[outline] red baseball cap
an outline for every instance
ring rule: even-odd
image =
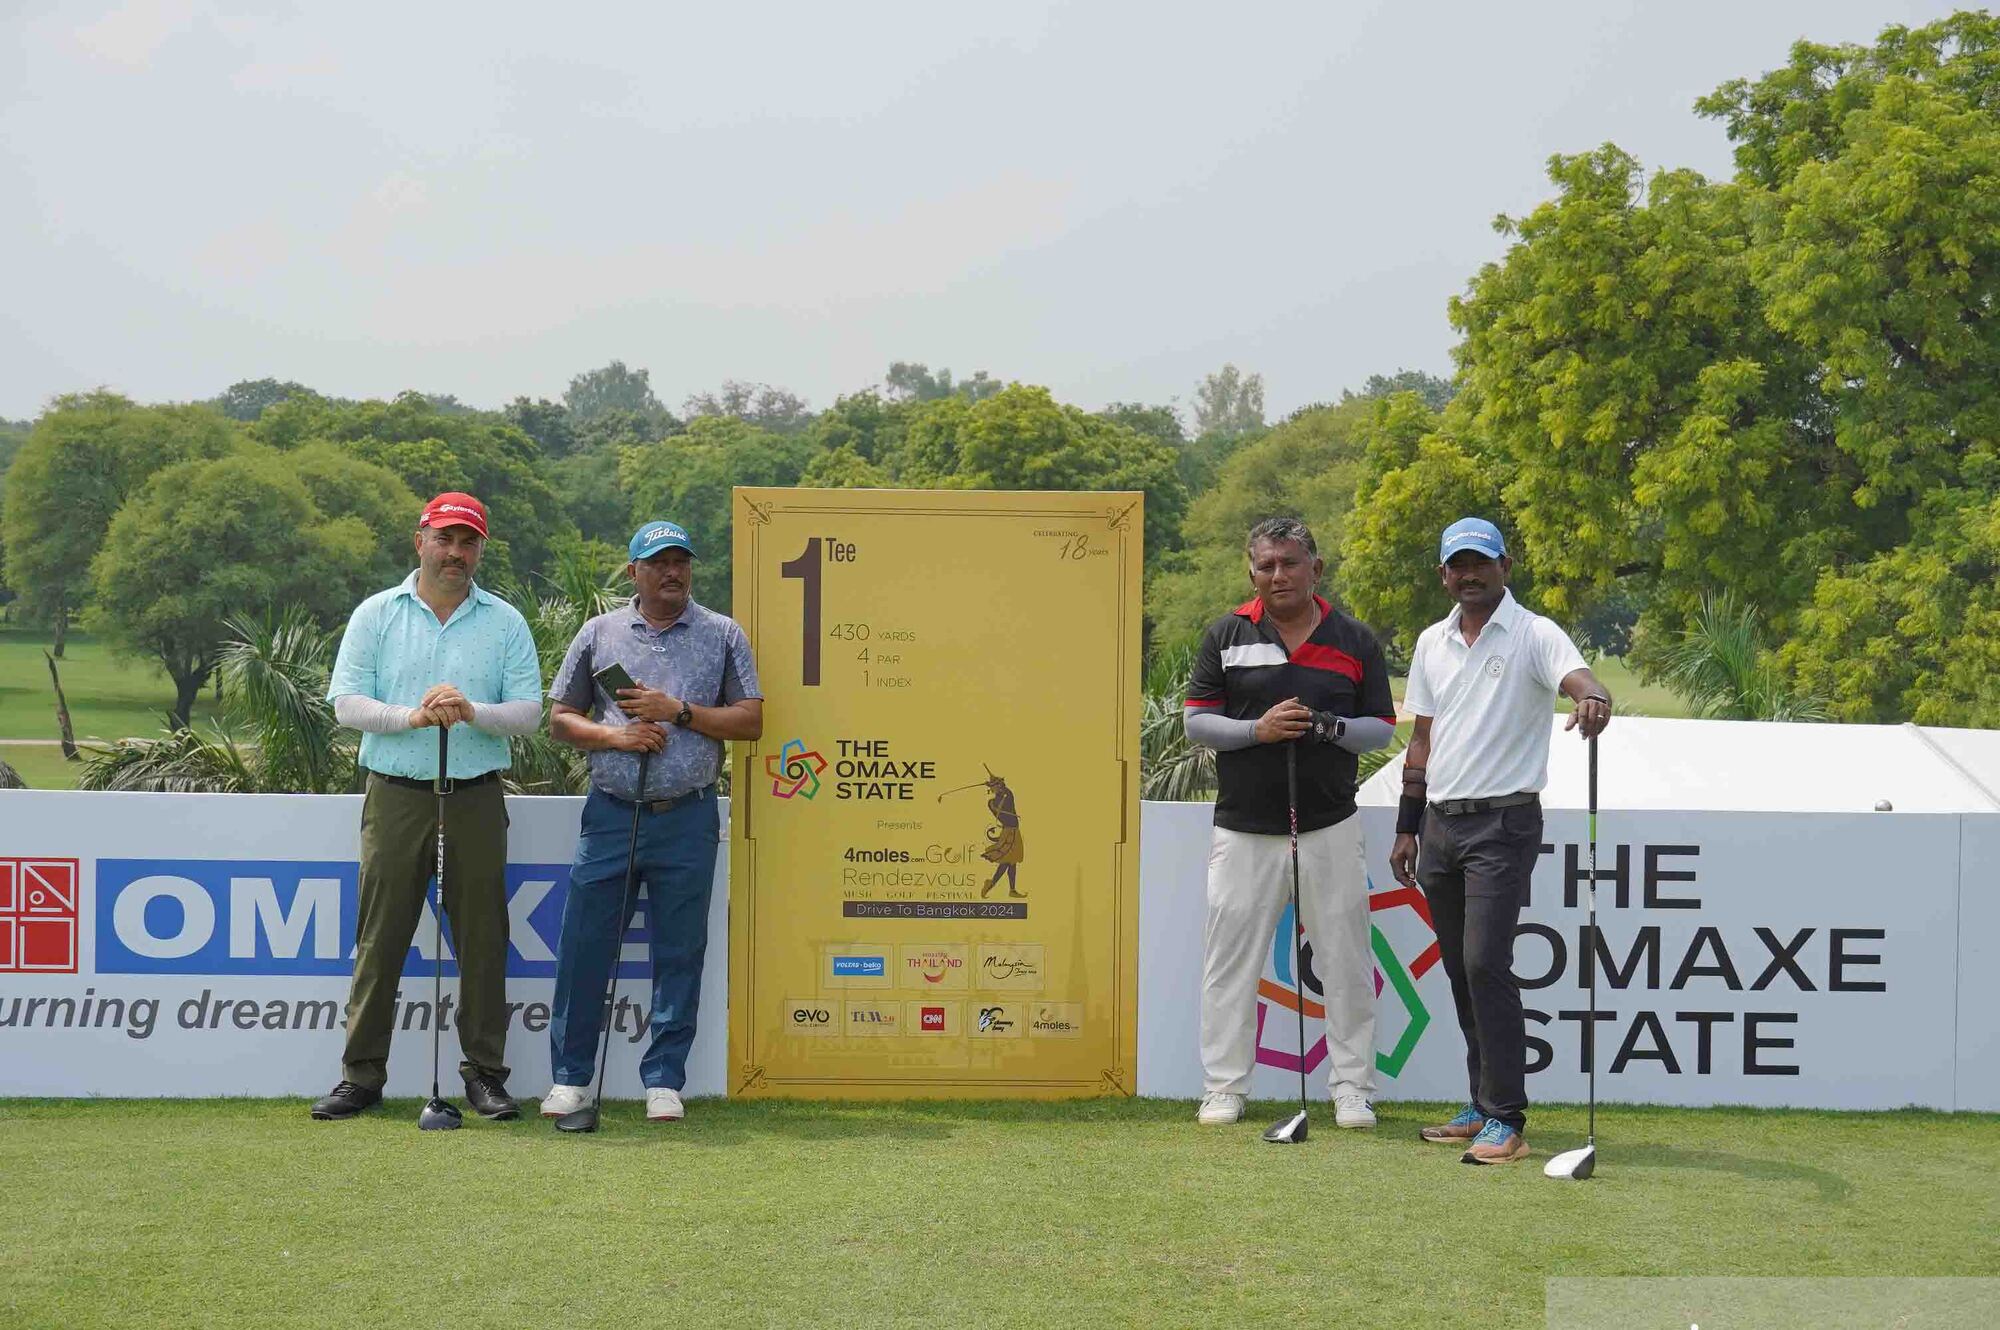
[[[425,506],[418,526],[441,528],[453,525],[464,525],[474,529],[483,539],[488,536],[486,510],[479,500],[463,492],[445,492],[437,495]]]

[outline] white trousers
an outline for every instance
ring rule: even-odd
[[[1291,899],[1291,868],[1288,836],[1248,833],[1215,827],[1209,859],[1201,1017],[1201,1051],[1206,1091],[1248,1094],[1256,1058],[1258,986],[1278,923]],[[1333,1095],[1372,1095],[1375,1055],[1373,974],[1366,872],[1359,815],[1353,815],[1336,824],[1299,835],[1301,908],[1315,972],[1324,989],[1329,1088]],[[1274,1007],[1265,1020],[1283,1018],[1286,1028],[1270,1041],[1288,1047],[1298,1016]]]

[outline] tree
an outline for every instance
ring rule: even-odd
[[[1452,303],[1461,391],[1442,415],[1440,443],[1413,456],[1498,489],[1493,508],[1549,610],[1574,620],[1608,598],[1638,602],[1633,651],[1644,666],[1697,620],[1706,594],[1724,586],[1757,607],[1793,685],[1825,694],[1844,719],[1957,718],[1992,714],[1986,639],[1993,569],[1982,527],[2000,486],[2000,92],[2000,19],[1964,13],[1920,29],[1888,28],[1874,47],[1798,44],[1782,70],[1723,86],[1697,109],[1723,121],[1738,146],[1736,177],[1724,183],[1669,169],[1641,183],[1638,163],[1613,145],[1549,163],[1556,196],[1524,218],[1497,224],[1515,243]],[[1351,530],[1385,535],[1436,517],[1437,479],[1380,474]]]
[[[958,396],[971,403],[977,403],[997,394],[1006,386],[982,369],[966,380],[955,382],[950,368],[942,368],[933,374],[923,363],[898,361],[891,364],[884,378],[885,389],[892,400],[922,403]]]
[[[577,432],[568,408],[562,403],[518,396],[503,410],[507,420],[536,442],[544,455],[552,459],[564,458],[577,447]]]
[[[115,513],[130,495],[156,471],[186,459],[219,457],[235,446],[236,426],[212,410],[197,406],[140,407],[123,397],[103,390],[57,398],[36,425],[7,474],[4,517],[0,517],[7,560],[5,582],[22,597],[24,608],[54,624],[54,655],[61,656],[68,624],[88,598],[91,560],[103,544]]]
[[[7,473],[15,456],[27,440],[31,427],[30,423],[0,420],[0,515],[5,513],[4,501]],[[17,598],[17,594],[4,581],[5,560],[4,524],[0,524],[0,606],[8,605]]]
[[[228,418],[246,423],[257,420],[268,407],[296,397],[312,398],[319,396],[312,389],[292,381],[279,381],[268,377],[264,379],[237,381],[209,404]]]
[[[1376,374],[1369,375],[1359,393],[1342,390],[1342,402],[1356,398],[1373,399],[1389,397],[1404,392],[1414,392],[1429,409],[1435,412],[1442,412],[1457,393],[1455,382],[1419,370],[1399,369],[1395,374],[1387,376]]]
[[[796,484],[816,452],[811,442],[801,436],[775,434],[731,416],[700,416],[690,421],[686,433],[653,444],[620,449],[619,484],[631,497],[633,515],[641,522],[666,517],[688,529],[701,555],[694,592],[699,602],[727,613],[732,595],[730,554],[733,528],[732,487],[737,485],[780,486]]]
[[[683,409],[690,420],[701,417],[724,417],[737,419],[775,433],[795,433],[805,429],[813,417],[809,406],[801,397],[784,389],[765,384],[729,379],[715,392],[692,394],[684,400]]]
[[[292,400],[271,408],[250,429],[254,439],[286,452],[316,442],[330,443],[361,459],[383,466],[400,478],[420,504],[408,513],[408,529],[413,530],[421,501],[447,489],[473,493],[487,506],[492,535],[481,569],[482,582],[497,588],[530,578],[545,568],[556,542],[575,537],[576,529],[544,474],[543,458],[534,441],[500,416],[489,413],[455,414],[440,412],[419,393],[404,393],[391,402],[374,401],[345,404]],[[407,541],[398,543],[399,557],[407,557]]]
[[[1232,364],[1225,364],[1221,370],[1205,376],[1196,389],[1196,399],[1193,411],[1197,435],[1218,434],[1228,437],[1239,436],[1262,428],[1264,421],[1264,386],[1261,374],[1244,375]]]
[[[1339,545],[1353,493],[1363,469],[1363,427],[1373,407],[1357,402],[1302,415],[1243,445],[1220,466],[1210,487],[1191,501],[1181,528],[1183,549],[1166,559],[1148,587],[1148,614],[1160,642],[1181,643],[1197,635],[1204,624],[1249,596],[1245,542],[1250,527],[1274,515],[1293,515],[1307,522],[1329,567],[1323,586],[1330,594],[1340,588]]]
[[[622,361],[614,360],[607,366],[574,376],[564,396],[564,402],[575,421],[582,423],[609,411],[628,411],[651,417],[665,416],[667,412],[652,391],[647,369],[629,370]]]
[[[231,616],[260,616],[295,603],[324,623],[336,622],[364,595],[378,589],[379,542],[362,517],[321,514],[290,458],[250,444],[225,457],[181,463],[158,472],[118,511],[90,568],[94,589],[90,621],[128,648],[156,657],[176,684],[175,725],[186,729],[193,699],[217,662]]]
[[[1827,707],[1818,697],[1795,690],[1776,666],[1764,639],[1757,610],[1726,591],[1706,598],[1694,621],[1675,642],[1658,652],[1658,672],[1663,682],[1687,703],[1691,715],[1698,717],[1769,721],[1825,720]]]

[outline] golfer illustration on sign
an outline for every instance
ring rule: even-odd
[[[994,874],[981,890],[981,898],[987,897],[1003,876],[1007,879],[1010,898],[1025,898],[1026,893],[1018,891],[1017,870],[1025,856],[1019,816],[1013,793],[1003,778],[986,769],[988,774],[986,781],[944,792],[950,794],[966,790],[985,788],[989,794],[987,807],[996,824],[985,832],[989,843],[980,856],[996,865]]]

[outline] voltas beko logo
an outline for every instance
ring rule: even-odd
[[[886,959],[880,956],[836,956],[831,959],[832,974],[838,977],[883,977],[886,973]]]
[[[765,771],[772,781],[771,794],[780,799],[802,798],[811,802],[821,789],[820,775],[829,764],[818,752],[807,748],[801,739],[794,738],[785,742],[779,753],[765,756]]]
[[[79,861],[72,859],[0,859],[0,972],[75,973],[78,967]]]

